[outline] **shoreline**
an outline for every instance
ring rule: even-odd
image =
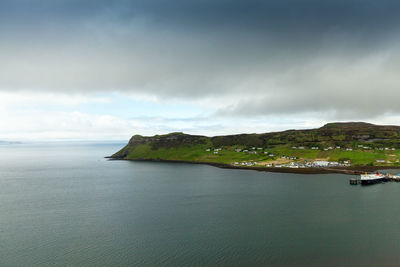
[[[224,163],[202,162],[179,160],[173,160],[151,159],[133,159],[113,158],[109,155],[106,159],[113,160],[140,161],[153,162],[181,163],[196,164],[203,164],[225,169],[232,169],[251,170],[267,172],[287,173],[302,174],[331,174],[333,173],[351,175],[358,175],[363,174],[366,172],[371,172],[384,169],[400,169],[400,166],[359,166],[343,167],[321,168],[305,168],[267,167],[255,167],[235,166],[228,164]]]

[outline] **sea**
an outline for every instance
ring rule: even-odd
[[[115,161],[104,158],[123,148],[124,143],[98,143],[65,142],[61,143],[28,143],[0,145],[0,266],[389,266],[400,265],[400,183],[393,182],[368,186],[350,186],[348,180],[354,176],[336,174],[315,175],[272,173],[249,170],[223,169],[206,165],[171,163]]]

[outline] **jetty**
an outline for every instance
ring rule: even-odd
[[[400,182],[400,175],[396,175],[388,174],[387,176],[387,180],[389,181]]]

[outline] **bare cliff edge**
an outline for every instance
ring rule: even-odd
[[[350,122],[348,123],[329,123],[320,128],[304,130],[291,130],[259,134],[243,134],[211,137],[185,134],[177,132],[164,135],[157,135],[149,137],[136,135],[131,138],[126,146],[108,158],[126,160],[167,161],[174,162],[203,163],[226,168],[254,169],[265,171],[293,172],[300,173],[319,173],[338,172],[352,174],[384,168],[398,168],[400,156],[400,126],[382,126],[359,122]],[[329,168],[286,168],[281,164],[290,162],[300,165],[314,160],[322,160],[336,162],[347,162],[352,166]]]

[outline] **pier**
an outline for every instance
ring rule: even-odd
[[[387,176],[387,180],[389,181],[400,182],[400,176],[398,175],[394,175],[388,174]]]
[[[361,180],[355,178],[351,178],[353,179],[350,179],[349,183],[350,181],[350,185],[356,185],[362,182],[361,181]]]

